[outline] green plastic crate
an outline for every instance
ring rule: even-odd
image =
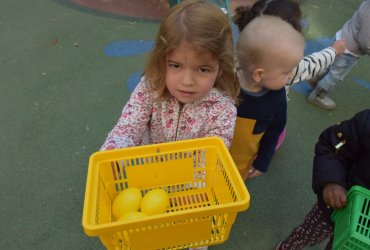
[[[333,249],[338,250],[370,250],[370,190],[359,186],[353,186],[348,193],[348,205],[342,210],[335,211],[332,215],[332,219],[335,223]]]

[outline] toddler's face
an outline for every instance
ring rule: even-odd
[[[262,82],[261,83],[263,87],[272,90],[278,90],[285,87],[292,79],[294,75],[296,68],[300,61],[303,57],[303,50],[297,50],[292,50],[288,53],[280,53],[280,55],[275,57],[270,60],[271,64],[266,68],[262,78]]]
[[[166,63],[166,86],[169,92],[182,103],[186,104],[200,99],[206,96],[213,87],[217,78],[221,73],[220,65],[217,58],[216,58],[210,53],[206,51],[199,53],[193,49],[191,45],[187,43],[182,43],[180,46],[167,56]]]

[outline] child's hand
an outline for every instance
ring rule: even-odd
[[[263,174],[264,173],[256,169],[252,166],[251,165],[248,171],[248,177],[247,177],[248,179],[253,178],[259,176]]]
[[[347,190],[343,187],[340,185],[333,183],[329,183],[325,185],[324,184],[323,194],[323,198],[326,204],[332,208],[335,209],[340,209],[346,206],[347,204],[347,195],[346,197]]]
[[[344,53],[345,49],[345,41],[343,38],[339,40],[337,40],[333,43],[331,47],[335,49],[337,53],[336,55],[340,55]]]

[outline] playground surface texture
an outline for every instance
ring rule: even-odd
[[[49,0],[27,1],[0,0],[0,129],[1,133],[0,170],[0,249],[49,249],[103,249],[99,239],[86,236],[81,225],[88,159],[91,154],[99,149],[107,134],[115,124],[144,66],[158,28],[160,19],[167,7],[166,1],[147,1]],[[267,174],[247,182],[247,186],[251,196],[251,206],[247,211],[238,214],[228,240],[223,244],[211,246],[210,250],[271,250],[289,234],[292,229],[303,221],[304,217],[314,204],[316,198],[311,189],[312,162],[314,145],[321,131],[331,125],[351,117],[357,112],[370,107],[370,92],[369,57],[364,57],[332,94],[338,108],[330,112],[313,106],[305,100],[310,88],[306,82],[295,85],[289,96],[287,134],[283,145],[276,153]],[[329,45],[334,34],[353,13],[362,1],[358,0],[307,0],[302,3],[304,17],[308,24],[305,33],[308,53]],[[230,1],[232,7],[243,1]],[[324,249],[322,244],[309,249]]]

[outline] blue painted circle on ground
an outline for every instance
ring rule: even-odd
[[[354,77],[351,79],[361,86],[366,88],[369,89],[370,89],[370,83],[356,77]]]
[[[111,57],[124,57],[135,56],[139,54],[145,53],[149,51],[153,48],[154,44],[154,42],[152,41],[136,40],[132,40],[128,41],[120,41],[114,42],[108,45],[104,48],[104,52],[106,56]]]
[[[139,71],[137,72],[136,72],[130,76],[129,77],[127,80],[127,86],[130,92],[134,92],[133,91],[136,87],[140,80],[143,73],[143,71]]]

